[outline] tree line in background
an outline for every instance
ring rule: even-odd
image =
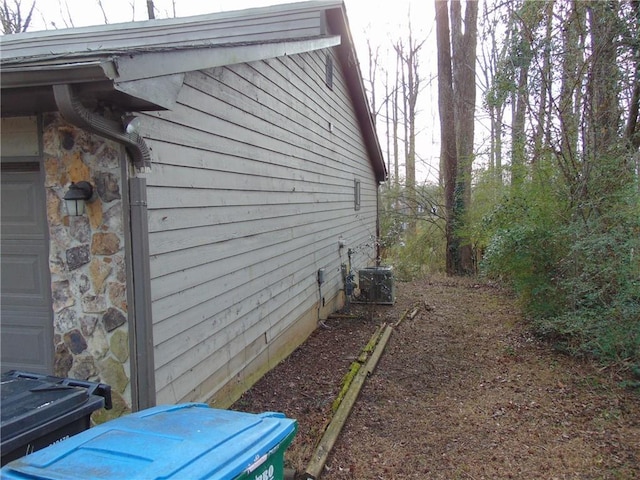
[[[406,148],[407,173],[401,185],[397,166],[384,191],[381,207],[384,251],[400,277],[419,275],[434,269],[453,274],[479,274],[513,286],[537,332],[573,354],[590,355],[640,373],[640,2],[633,0],[606,1],[532,0],[467,2],[435,0],[441,157],[439,183],[416,185],[409,172],[415,152]],[[404,65],[386,96],[389,110],[393,145],[398,141],[395,132],[411,132],[401,122],[416,122],[406,105],[395,100],[398,89],[406,97],[410,55],[403,55],[397,65]],[[474,136],[474,123],[488,124],[489,137],[480,142]],[[395,148],[388,155],[397,165],[398,154]]]

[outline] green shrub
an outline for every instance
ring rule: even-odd
[[[538,177],[516,189],[507,190],[502,199],[492,211],[482,219],[485,236],[489,239],[480,266],[481,273],[490,277],[499,279],[511,286],[519,297],[526,312],[534,316],[553,315],[560,310],[562,301],[557,288],[559,262],[566,255],[567,241],[563,225],[567,207],[551,174],[545,175],[545,170],[541,169]]]
[[[607,362],[621,362],[630,359],[634,362],[640,362],[640,256],[640,211],[622,203],[615,208],[599,214],[592,214],[588,222],[574,221],[567,229],[573,238],[566,255],[560,263],[558,286],[564,297],[563,311],[555,317],[538,319],[537,324],[541,330],[557,338],[561,345],[574,353],[591,355]]]
[[[550,193],[543,185],[531,182],[504,199],[485,220],[489,239],[482,265],[482,273],[498,278],[512,286],[537,332],[571,354],[590,356],[607,363],[640,364],[640,202],[637,187],[623,188],[590,202],[564,202],[562,188]]]

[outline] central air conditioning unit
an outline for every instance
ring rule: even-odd
[[[356,301],[358,303],[370,303],[391,305],[395,303],[395,288],[392,267],[387,267],[379,266],[360,269],[358,273],[359,279],[358,285],[360,293]]]

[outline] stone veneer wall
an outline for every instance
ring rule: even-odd
[[[122,188],[126,184],[121,175],[122,149],[118,144],[88,133],[67,123],[57,113],[44,116],[43,146],[46,177],[45,182],[50,245],[49,263],[51,272],[55,351],[54,374],[58,376],[101,382],[111,385],[114,409],[108,412],[101,410],[102,421],[130,410],[131,400],[129,376],[130,368],[127,312],[126,275]],[[63,199],[70,182],[89,181],[94,187],[94,198],[87,205],[87,212],[81,217],[68,217]]]

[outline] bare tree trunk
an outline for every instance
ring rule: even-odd
[[[531,14],[537,9],[539,4],[532,2],[524,2],[518,11],[512,11],[510,16],[515,17],[514,21],[518,28],[519,32],[514,38],[514,53],[511,57],[515,67],[514,73],[515,89],[512,94],[511,168],[512,172],[511,184],[516,188],[526,178],[526,133],[525,128],[529,94],[528,87],[528,80],[532,57],[532,48],[531,43],[533,39],[532,31],[536,29],[539,21],[537,15]],[[532,22],[529,17],[535,18]]]
[[[537,118],[537,127],[534,136],[534,154],[532,160],[535,163],[538,158],[542,153],[543,145],[548,145],[549,141],[545,142],[545,136],[548,135],[549,129],[547,122],[550,118],[549,107],[547,101],[552,95],[551,51],[553,16],[553,1],[547,1],[544,13],[544,21],[546,22],[545,41],[545,48],[543,54],[543,61],[541,75],[541,80],[540,95]]]
[[[580,72],[582,61],[579,46],[580,31],[584,30],[584,23],[577,9],[577,4],[571,2],[566,24],[563,30],[562,44],[564,53],[562,57],[560,94],[558,106],[558,112],[561,140],[560,156],[558,164],[567,182],[571,185],[578,173],[578,144],[579,136],[578,123],[580,94],[581,76]]]
[[[632,148],[636,149],[640,148],[640,134],[639,130],[640,110],[640,56],[636,61],[634,76],[636,80],[633,90],[629,105],[629,111],[625,127],[625,136]]]
[[[404,47],[402,43],[400,43],[401,76],[402,98],[402,120],[403,132],[404,154],[405,176],[405,191],[408,187],[406,175],[407,160],[409,149],[408,143],[409,139],[407,115],[408,107],[408,92],[404,60]]]
[[[635,64],[633,76],[634,84],[629,104],[628,115],[625,124],[625,137],[631,149],[636,150],[635,155],[636,159],[639,156],[637,150],[640,149],[640,45],[637,45],[635,51]],[[633,17],[635,20],[636,29],[635,34],[636,38],[640,37],[640,1],[634,1],[631,5],[633,9]]]
[[[497,30],[498,20],[490,15],[487,2],[485,2],[483,12],[484,38],[488,38],[489,42],[483,42],[483,62],[480,64],[485,82],[487,109],[490,121],[490,167],[494,179],[498,185],[502,185],[503,181],[502,172],[502,150],[503,122],[507,95],[506,90],[500,83],[502,73],[500,61],[505,58],[512,29],[507,25],[502,47],[499,48],[497,40]],[[496,15],[496,10],[492,9],[492,15]]]
[[[504,115],[503,107],[497,107],[496,110],[495,123],[495,127],[493,131],[495,135],[494,145],[495,151],[495,167],[496,177],[500,185],[504,184],[503,183],[502,160],[502,147],[503,125],[503,113]]]
[[[619,71],[616,64],[616,13],[608,2],[593,1],[588,3],[588,9],[592,47],[592,66],[589,79],[588,94],[590,101],[590,114],[591,139],[594,157],[610,154],[617,144],[617,130],[620,113],[617,102]]]
[[[409,38],[410,44],[409,56],[407,58],[407,89],[408,93],[406,97],[407,105],[407,115],[405,120],[407,133],[407,148],[405,168],[405,182],[410,216],[408,220],[408,229],[410,234],[415,234],[417,222],[416,218],[417,214],[416,186],[415,169],[415,105],[417,96],[414,73],[414,52],[411,43],[411,34]]]
[[[385,114],[386,136],[387,169],[388,175],[387,184],[390,189],[392,184],[391,173],[391,148],[390,141],[391,143],[390,120],[390,109],[391,97],[389,89],[389,74],[387,69],[385,73],[386,80],[385,83]]]
[[[372,47],[370,39],[367,39],[367,43],[369,58],[369,63],[368,67],[370,93],[371,107],[374,125],[377,123],[377,113],[378,113],[376,101],[376,87],[375,89],[376,76],[378,68],[378,58],[379,52],[378,48],[375,49],[375,53]]]
[[[592,47],[592,59],[587,88],[587,96],[589,103],[587,122],[590,134],[587,143],[592,148],[588,159],[590,163],[590,198],[604,198],[611,192],[633,180],[634,170],[631,157],[624,153],[622,143],[618,133],[618,128],[621,122],[621,112],[618,102],[620,91],[620,70],[617,63],[619,26],[619,2],[608,2],[592,1],[587,3],[588,22],[590,27],[590,36]],[[606,204],[606,201],[598,200],[598,204]]]
[[[441,160],[444,172],[443,178],[444,182],[446,222],[445,230],[447,247],[446,254],[446,268],[448,275],[457,273],[459,262],[458,253],[459,241],[455,232],[455,194],[456,178],[458,167],[457,150],[456,146],[453,79],[451,60],[450,33],[447,4],[447,0],[435,0],[435,8],[438,69],[438,98],[440,125],[441,149]]]
[[[152,0],[147,0],[146,4],[147,4],[148,19],[155,19],[155,14],[154,1]]]
[[[398,113],[400,108],[398,99],[400,86],[400,71],[399,67],[401,64],[401,57],[399,53],[397,53],[396,62],[396,71],[395,86],[393,94],[393,132],[394,166],[394,185],[399,187],[399,140],[398,135],[399,115]]]
[[[416,232],[418,210],[417,205],[416,176],[416,153],[415,149],[416,131],[416,109],[420,85],[419,66],[418,53],[424,42],[419,43],[415,42],[413,36],[410,11],[408,13],[408,28],[409,32],[408,45],[408,50],[404,59],[407,76],[405,101],[406,100],[405,130],[407,133],[406,143],[407,147],[406,154],[405,175],[406,173],[405,181],[408,207],[410,211],[410,216],[408,220],[408,226],[410,234],[415,234]]]
[[[640,124],[639,120],[640,110],[640,57],[636,62],[634,77],[636,80],[633,90],[632,97],[630,101],[629,110],[625,128],[625,138],[629,147],[632,151],[631,162],[632,171],[635,168],[636,183],[640,191]]]
[[[452,73],[453,79],[455,118],[455,130],[458,160],[456,184],[456,216],[458,220],[462,221],[471,204],[471,186],[472,168],[474,156],[474,135],[476,91],[475,71],[477,38],[477,24],[478,2],[467,0],[465,9],[464,28],[462,19],[461,4],[460,0],[451,0]],[[466,243],[460,245],[460,264],[458,273],[467,274],[473,273],[474,267],[472,247]]]
[[[512,152],[511,156],[512,176],[512,185],[516,186],[520,184],[525,177],[526,140],[525,123],[528,92],[528,78],[529,64],[521,66],[518,72],[518,83],[514,94],[512,116],[513,114],[512,127]]]

